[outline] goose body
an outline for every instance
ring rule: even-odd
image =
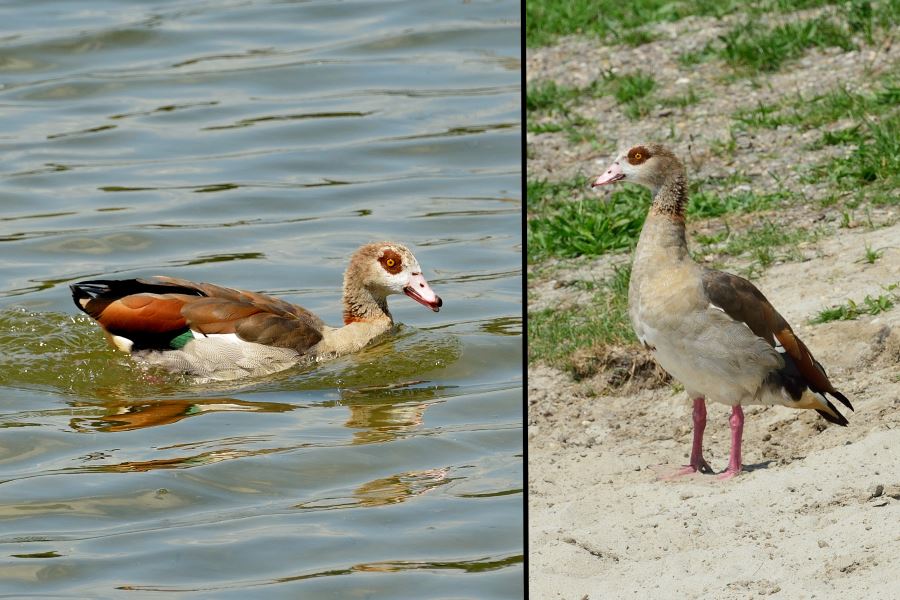
[[[389,241],[362,246],[354,253],[344,276],[343,297],[344,326],[334,328],[306,309],[269,295],[163,276],[141,279],[83,281],[70,286],[75,304],[99,323],[114,346],[143,362],[205,378],[226,379],[274,372],[301,362],[323,360],[358,351],[393,327],[393,318],[387,306],[387,295],[403,293],[437,313],[443,303],[429,286],[414,255],[404,246]]]
[[[849,423],[830,400],[829,396],[853,410],[849,400],[834,388],[821,365],[780,314],[751,282],[732,274],[702,267],[694,262],[688,253],[685,231],[686,179],[683,166],[664,146],[647,144],[633,147],[618,157],[592,184],[592,188],[624,180],[644,185],[652,190],[655,196],[636,247],[629,288],[629,315],[639,341],[651,350],[659,364],[683,385],[693,402],[694,438],[690,463],[680,473],[712,472],[702,455],[702,440],[706,422],[706,399],[731,405],[732,446],[728,468],[721,475],[726,478],[740,473],[744,404],[780,405],[801,409],[813,409],[830,422],[844,426]]]

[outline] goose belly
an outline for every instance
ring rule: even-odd
[[[774,353],[762,338],[743,336],[739,329],[726,336],[710,336],[704,330],[676,335],[663,335],[657,330],[644,324],[642,338],[651,348],[655,358],[664,369],[684,386],[687,392],[695,397],[702,395],[709,400],[734,406],[740,404],[771,403],[766,394],[761,394],[763,382],[769,370],[776,365],[777,358],[770,355]],[[756,355],[744,350],[762,351],[759,360],[745,358]]]
[[[170,371],[184,373],[208,380],[231,380],[249,376],[260,376],[283,370],[295,365],[303,359],[295,350],[264,345],[243,341],[232,334],[204,336],[190,341],[181,350],[145,350],[132,353],[135,358],[146,364],[161,367]]]

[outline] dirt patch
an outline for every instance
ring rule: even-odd
[[[598,345],[577,350],[573,355],[571,361],[571,375],[574,381],[589,385],[592,392],[598,394],[615,390],[632,391],[639,389],[655,389],[670,382],[671,378],[657,363],[650,352],[639,346]]]

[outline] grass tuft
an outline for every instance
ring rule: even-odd
[[[750,264],[741,271],[748,277],[752,277],[779,260],[798,260],[803,257],[798,244],[803,242],[814,241],[820,236],[820,231],[785,227],[774,221],[766,220],[761,224],[740,232],[735,232],[726,226],[724,231],[711,236],[699,235],[694,238],[700,247],[694,251],[694,255],[705,256],[710,254],[750,258]]]
[[[625,31],[622,35],[617,36],[619,41],[629,46],[636,47],[655,41],[658,36],[652,33],[642,29],[634,29]]]
[[[827,169],[832,178],[845,188],[849,188],[876,183],[883,188],[896,188],[900,182],[900,113],[896,113],[877,122],[867,121],[864,127],[846,129],[841,138],[845,142],[856,142],[856,147],[849,156],[835,158]]]
[[[574,143],[594,140],[593,131],[594,121],[574,111],[572,106],[576,100],[586,96],[597,95],[601,94],[599,82],[583,88],[579,88],[558,85],[552,81],[541,81],[528,86],[526,94],[526,108],[529,114],[539,112],[555,115],[560,120],[537,122],[529,119],[528,132],[536,133],[565,132],[569,140]]]
[[[719,17],[741,10],[753,15],[774,12],[789,12],[838,3],[837,0],[634,0],[627,2],[614,2],[610,0],[525,0],[525,24],[526,42],[529,47],[549,46],[559,37],[569,35],[584,35],[603,39],[611,37],[627,43],[628,31],[657,22],[673,21],[692,15]],[[890,15],[873,14],[869,19],[863,12],[856,10],[856,19],[861,32],[872,22],[889,23]],[[633,39],[640,40],[644,33]],[[857,0],[852,4],[862,4]]]
[[[546,309],[528,313],[529,362],[541,362],[557,366],[566,366],[569,359],[575,351],[600,344],[634,344],[636,340],[627,313],[627,297],[630,274],[630,265],[616,269],[612,277],[601,283],[590,302],[562,309]]]
[[[536,261],[551,257],[568,258],[579,256],[597,256],[611,251],[628,249],[634,245],[645,220],[651,199],[649,191],[642,188],[628,186],[614,192],[609,201],[595,199],[576,201],[573,197],[580,196],[587,187],[587,179],[582,177],[573,182],[563,183],[550,183],[543,181],[528,182],[527,199],[530,215],[533,211],[534,217],[528,219],[528,261]]]
[[[857,93],[842,87],[824,94],[808,98],[798,97],[788,102],[783,106],[772,104],[767,105],[759,104],[755,107],[739,109],[732,117],[745,128],[763,128],[774,129],[784,124],[797,126],[802,130],[815,129],[844,118],[861,121],[873,115],[885,113],[900,103],[900,87],[889,77],[883,81],[880,89],[871,93]],[[851,140],[846,132],[824,132],[822,144],[846,143]]]
[[[896,283],[884,288],[888,293],[875,296],[867,295],[860,304],[850,299],[843,304],[833,306],[822,310],[809,321],[813,324],[819,324],[839,320],[853,320],[864,314],[875,316],[892,308],[899,298],[896,290],[900,284]]]
[[[678,95],[658,99],[661,105],[665,106],[682,108],[699,103],[701,99],[692,86],[685,93]]]
[[[583,94],[582,89],[559,85],[551,81],[542,81],[529,85],[526,92],[526,111],[537,111],[560,112],[566,111],[570,102]]]
[[[720,37],[722,45],[717,52],[720,57],[733,67],[742,68],[754,71],[776,71],[786,60],[799,57],[806,49],[814,47],[839,47],[846,51],[856,48],[849,31],[828,18],[821,17],[801,22],[788,23],[771,28],[752,20],[745,21]]]
[[[865,250],[863,258],[864,261],[869,264],[873,264],[880,258],[881,258],[884,252],[884,249],[873,249],[867,242],[865,245]]]
[[[624,104],[636,101],[645,97],[653,90],[656,84],[653,76],[638,70],[637,72],[625,75],[611,77],[613,88],[613,94],[617,101]]]
[[[651,107],[649,95],[657,85],[653,76],[639,70],[633,73],[623,75],[611,74],[605,78],[606,87],[610,89],[617,102],[623,106],[623,111],[629,119],[636,120],[647,115]]]
[[[532,133],[565,132],[569,135],[570,142],[593,141],[593,135],[585,130],[593,125],[593,121],[575,112],[572,107],[577,100],[586,97],[599,97],[608,93],[612,94],[623,108],[626,115],[633,120],[644,116],[649,112],[650,104],[647,98],[657,84],[652,75],[638,71],[630,74],[620,75],[611,73],[583,88],[578,88],[558,85],[552,81],[543,81],[530,84],[526,91],[526,109],[529,114],[540,112],[559,116],[562,121],[528,123],[528,131]]]
[[[768,209],[791,197],[790,196],[777,193],[765,194],[755,194],[749,191],[723,196],[707,191],[691,194],[686,212],[690,218],[711,218],[734,212],[754,212]]]

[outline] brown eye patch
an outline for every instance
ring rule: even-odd
[[[651,157],[651,155],[645,146],[637,146],[629,150],[627,157],[628,161],[631,165],[639,165],[641,164]]]
[[[386,271],[391,274],[398,274],[402,269],[402,261],[400,255],[393,250],[387,249],[378,260]]]

